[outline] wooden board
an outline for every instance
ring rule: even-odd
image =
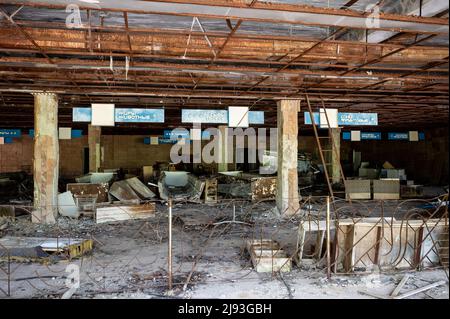
[[[74,195],[97,195],[97,203],[107,202],[109,201],[108,196],[109,187],[108,183],[91,184],[89,183],[76,183],[70,184],[70,182],[67,186],[67,191],[70,191]]]
[[[400,198],[400,180],[373,180],[373,199],[376,200],[399,200]]]
[[[120,206],[112,206],[108,207],[98,208],[96,212],[96,223],[101,223],[123,221],[128,220],[141,219],[145,219],[154,217],[156,212],[156,207],[155,203],[148,203],[140,205]]]

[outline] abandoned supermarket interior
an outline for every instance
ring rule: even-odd
[[[449,3],[445,0],[166,0],[0,0],[0,299],[449,299],[449,230],[448,221],[449,181]]]

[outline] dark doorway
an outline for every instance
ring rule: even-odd
[[[89,172],[89,148],[84,148],[83,159],[83,172],[84,174],[88,174]]]

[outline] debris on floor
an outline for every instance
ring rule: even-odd
[[[100,203],[108,202],[109,200],[108,196],[109,188],[109,183],[90,184],[92,183],[67,183],[67,191],[70,191],[74,196],[81,195],[83,196],[88,195],[93,196],[97,195],[97,202]]]
[[[92,251],[93,247],[93,241],[89,239],[59,238],[43,238],[21,237],[15,237],[7,236],[0,239],[0,260],[6,261],[11,260],[21,262],[26,261],[46,262],[58,260],[52,256],[61,256],[64,258],[72,259],[80,257]]]

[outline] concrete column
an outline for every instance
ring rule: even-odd
[[[277,188],[276,204],[279,212],[284,216],[291,216],[299,212],[298,176],[297,168],[298,164],[298,113],[300,109],[300,100],[283,100],[278,102],[277,118],[278,134],[278,165]]]
[[[220,126],[218,127],[220,134],[220,138],[219,149],[220,159],[218,165],[218,172],[226,172],[229,170],[228,167],[229,165],[228,152],[233,150],[229,150],[228,144],[229,140],[228,131],[228,127],[226,126]]]
[[[89,124],[88,129],[88,133],[89,155],[89,168],[90,172],[98,172],[101,165],[101,126],[93,126]]]
[[[332,138],[333,139],[329,140],[335,142],[332,144],[331,161],[332,165],[331,166],[331,176],[333,184],[338,183],[341,181],[340,165],[340,156],[341,134],[341,129],[339,128],[332,128],[331,130]]]
[[[35,126],[33,171],[34,181],[34,211],[32,218],[32,223],[55,223],[57,214],[58,196],[59,162],[58,116],[58,98],[56,94],[46,93],[34,95]]]

